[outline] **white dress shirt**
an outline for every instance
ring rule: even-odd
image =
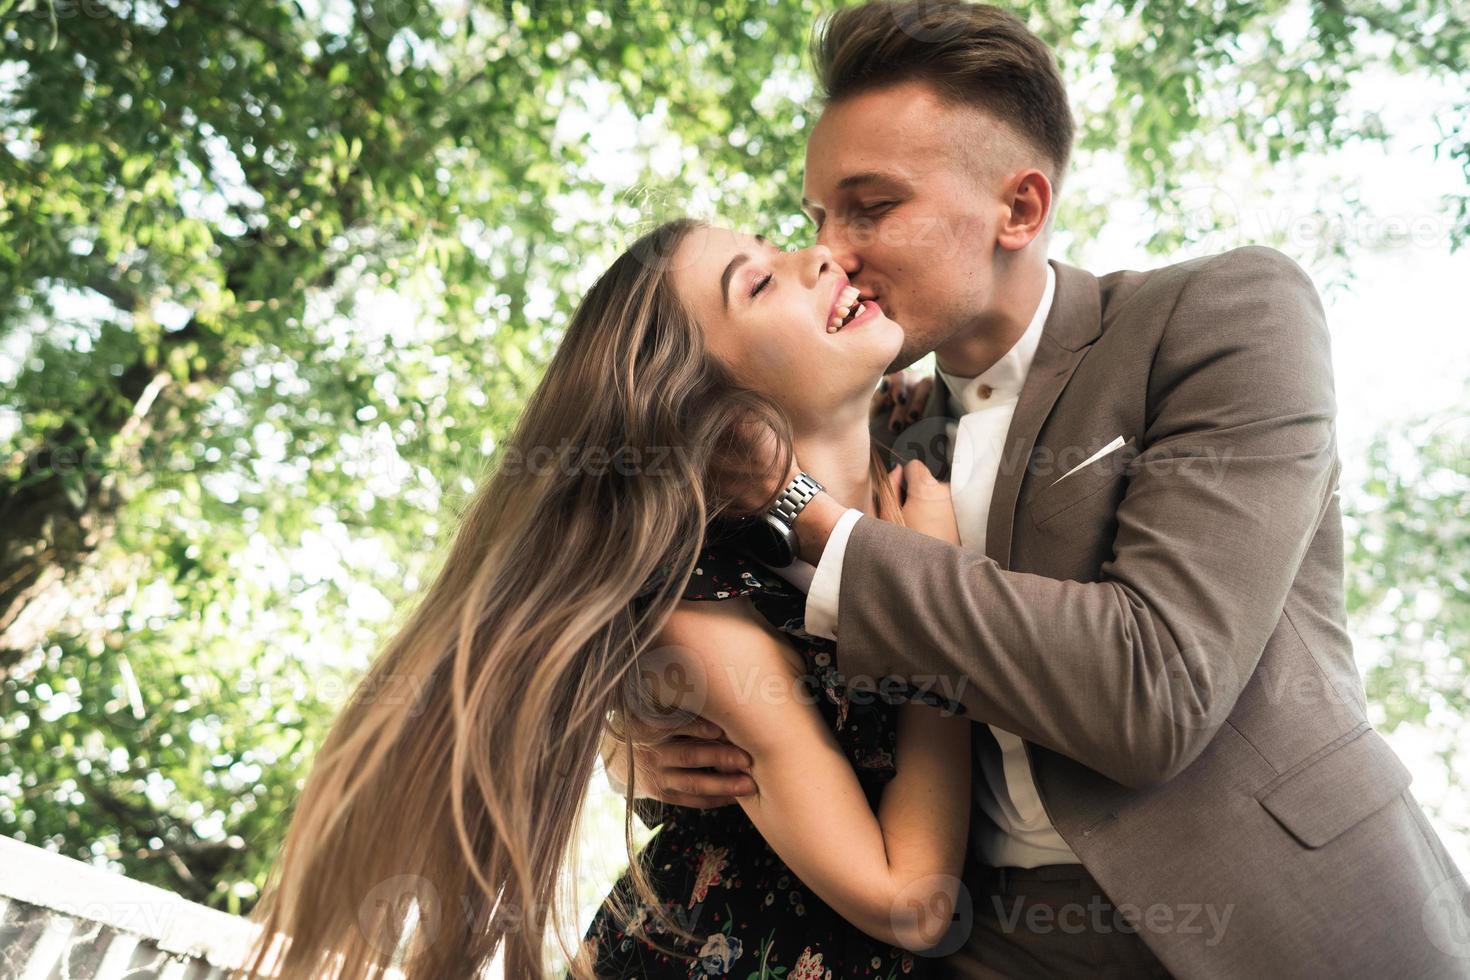
[[[1003,357],[978,377],[968,378],[937,371],[948,391],[934,390],[929,397],[948,397],[960,421],[951,425],[953,452],[950,477],[951,492],[962,547],[984,554],[991,496],[1010,422],[1050,311],[1055,290],[1055,272],[1048,263],[1046,285],[1040,302],[1024,334]],[[977,826],[974,835],[982,859],[991,866],[1031,867],[1080,862],[1048,820],[1035,785],[1024,742],[1013,734],[990,724],[1002,752],[998,760],[988,753],[981,755],[982,770],[991,793],[976,796],[996,828]],[[849,508],[835,525],[807,589],[805,631],[835,640],[842,563],[851,529],[863,512]]]
[[[778,575],[803,592],[807,592],[816,569],[813,565],[797,557],[793,564],[783,568],[767,565],[763,562],[760,563],[770,571]]]

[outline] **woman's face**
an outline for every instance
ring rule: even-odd
[[[785,253],[759,237],[700,225],[683,240],[673,258],[674,286],[697,319],[709,350],[742,384],[766,395],[784,407],[797,429],[830,424],[832,411],[855,401],[865,410],[874,387],[903,344],[903,331],[870,301],[860,313],[847,277],[823,245]],[[829,325],[846,308],[850,312],[839,330],[829,333]]]

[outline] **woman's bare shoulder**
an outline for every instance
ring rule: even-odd
[[[680,600],[658,637],[655,647],[666,651],[665,656],[679,657],[681,652],[692,663],[708,666],[731,664],[751,666],[784,664],[799,673],[804,669],[803,660],[786,636],[772,626],[759,612],[748,597],[736,596],[721,600]]]

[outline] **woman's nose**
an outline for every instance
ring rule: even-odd
[[[856,276],[861,268],[861,262],[853,247],[853,243],[848,235],[840,232],[838,226],[842,223],[836,220],[830,220],[825,222],[818,232],[818,239],[825,247],[830,242],[829,251],[832,259],[842,271],[850,277]]]
[[[801,268],[803,275],[804,284],[809,287],[813,287],[819,283],[825,275],[835,271],[839,271],[831,251],[824,245],[818,244],[801,251]]]

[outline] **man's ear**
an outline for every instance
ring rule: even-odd
[[[1045,229],[1052,205],[1052,185],[1044,173],[1036,169],[1028,169],[1018,173],[1007,181],[1002,199],[1008,205],[997,231],[997,244],[1010,251],[1018,251],[1031,243]]]

